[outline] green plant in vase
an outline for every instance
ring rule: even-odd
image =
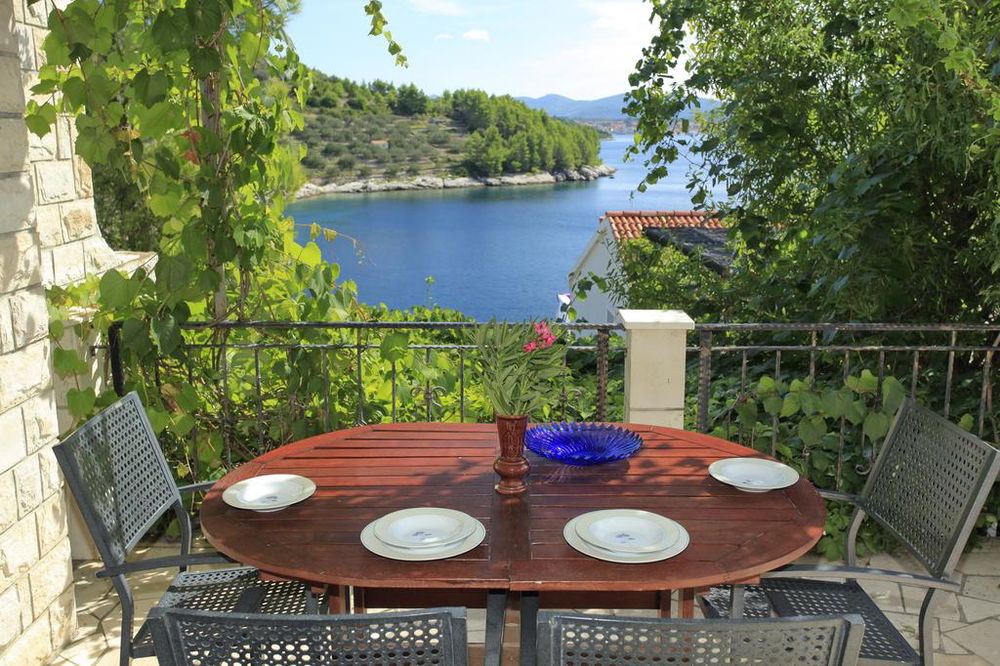
[[[478,349],[480,362],[476,375],[479,385],[495,413],[500,449],[494,468],[501,478],[495,489],[502,494],[518,494],[526,489],[525,477],[529,467],[523,454],[525,430],[529,416],[547,403],[547,384],[561,372],[564,354],[562,345],[557,344],[557,336],[543,320],[526,324],[511,324],[492,321],[475,329],[474,343]]]

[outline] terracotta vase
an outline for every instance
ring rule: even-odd
[[[498,493],[506,495],[514,495],[524,492],[527,487],[524,478],[529,470],[529,465],[524,455],[524,438],[528,417],[524,415],[495,415],[500,448],[500,454],[494,462],[494,469],[500,477],[500,481],[496,484],[495,489]]]

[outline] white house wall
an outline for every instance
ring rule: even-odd
[[[568,277],[568,284],[571,293],[575,293],[576,282],[592,273],[598,276],[607,277],[613,257],[607,239],[611,238],[611,230],[606,218],[602,217],[597,231]],[[608,294],[594,286],[587,295],[587,299],[574,301],[573,306],[577,313],[577,321],[585,321],[593,323],[615,323],[617,319],[617,307]]]

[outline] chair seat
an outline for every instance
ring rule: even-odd
[[[860,656],[864,663],[921,664],[917,653],[856,581],[834,582],[794,579],[772,578],[763,580],[759,586],[746,586],[747,593],[759,599],[765,595],[770,602],[773,613],[783,617],[855,613],[862,616],[865,626]],[[731,586],[719,586],[700,598],[703,610],[708,617],[728,617],[728,604]],[[752,609],[749,599],[746,604],[749,617],[762,617],[758,604]]]
[[[188,571],[178,573],[156,606],[162,607],[224,612],[250,612],[270,614],[304,614],[317,612],[316,603],[306,583],[275,581],[261,581],[258,569],[251,567],[237,567],[195,572]],[[133,657],[154,656],[153,643],[148,623],[144,622],[133,640]]]
[[[705,616],[712,618],[720,618],[729,616],[730,601],[732,589],[730,585],[711,587],[709,593],[699,596],[699,601]],[[762,589],[758,586],[745,586],[744,617],[749,618],[766,618],[773,617],[772,606],[770,601]]]

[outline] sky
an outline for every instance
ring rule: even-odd
[[[302,0],[302,11],[289,22],[288,31],[303,62],[326,73],[361,81],[381,79],[399,83],[413,83],[432,95],[459,88],[480,88],[489,93],[536,97],[552,93],[586,101],[625,92],[629,87],[627,79],[655,31],[649,21],[650,7],[644,0],[383,0],[383,9],[393,36],[401,45],[410,65],[406,68],[397,67],[386,51],[384,38],[368,36],[369,24],[361,0]]]

